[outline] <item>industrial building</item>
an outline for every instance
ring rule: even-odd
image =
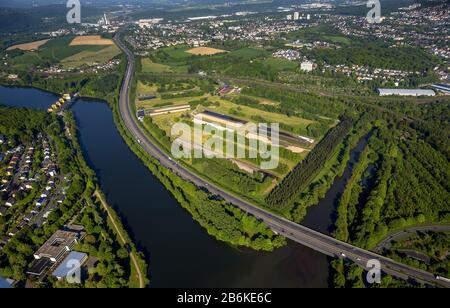
[[[416,97],[423,96],[434,96],[436,95],[434,91],[433,90],[423,89],[387,89],[379,88],[378,91],[380,96],[412,96]]]

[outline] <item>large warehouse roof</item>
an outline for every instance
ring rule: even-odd
[[[56,269],[53,273],[53,276],[57,277],[59,279],[66,277],[70,274],[79,269],[76,265],[80,266],[86,261],[88,257],[87,254],[79,252],[73,251],[63,260],[63,261]]]
[[[435,92],[433,90],[421,89],[383,89],[381,87],[378,91],[381,97],[382,96],[394,95],[403,96],[435,96]]]

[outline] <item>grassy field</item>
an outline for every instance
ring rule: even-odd
[[[344,36],[339,34],[333,29],[328,26],[316,26],[318,27],[307,28],[287,34],[287,38],[291,40],[296,40],[298,39],[306,42],[310,42],[319,40],[324,41],[331,43],[343,45],[351,45],[351,40]]]
[[[206,96],[183,97],[167,99],[162,99],[160,93],[158,93],[158,85],[148,85],[138,80],[136,91],[137,94],[135,103],[137,109],[142,108],[146,109],[153,108],[163,105],[173,105],[173,106],[185,104],[189,102],[194,101]],[[180,93],[198,90],[199,88],[195,87],[190,89],[184,90],[180,90],[169,92],[165,92],[165,94],[172,93]],[[147,96],[152,95],[156,96],[156,98],[149,100],[139,101],[139,96]]]
[[[247,48],[243,48],[235,50],[230,53],[230,55],[240,57],[246,59],[253,59],[261,57],[265,57],[269,55],[270,55],[270,53],[262,49],[253,48],[249,47],[245,47]]]
[[[290,117],[284,114],[269,112],[254,108],[246,106],[238,105],[227,100],[222,99],[217,97],[211,97],[210,100],[214,102],[218,102],[220,103],[219,107],[214,107],[214,111],[227,114],[232,114],[236,117],[251,121],[254,116],[257,116],[265,119],[269,123],[282,123],[290,126],[294,128],[306,128],[309,124],[316,123],[313,121],[297,117]]]
[[[170,72],[172,71],[170,67],[170,66],[153,62],[151,59],[145,58],[141,60],[142,68],[142,72],[145,73],[163,73]]]
[[[291,61],[284,59],[269,57],[263,61],[264,64],[274,69],[279,70],[291,70],[295,69],[299,67],[299,63],[296,61]]]
[[[113,45],[102,49],[98,51],[83,51],[70,57],[63,59],[61,62],[65,68],[76,68],[84,65],[88,65],[101,64],[106,62],[114,58],[121,53],[120,49],[115,45]]]

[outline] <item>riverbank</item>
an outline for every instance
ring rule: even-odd
[[[97,189],[94,194],[99,201],[102,205],[104,209],[107,213],[112,226],[119,238],[123,245],[128,247],[128,249],[132,263],[130,278],[130,288],[144,288],[149,283],[145,276],[145,271],[143,271],[142,266],[143,260],[136,255],[140,253],[138,253],[132,241],[129,237],[124,228],[119,218],[112,208],[108,205],[104,198],[103,194]]]

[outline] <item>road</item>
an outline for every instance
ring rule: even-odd
[[[405,229],[394,233],[378,244],[376,248],[374,250],[378,252],[381,252],[384,248],[388,248],[391,242],[403,237],[404,236],[419,232],[425,232],[429,231],[436,232],[450,232],[450,226],[448,225],[426,225],[424,226],[419,226]]]
[[[120,33],[114,40],[127,56],[128,62],[126,72],[120,92],[119,103],[119,111],[125,126],[145,151],[159,161],[161,165],[169,169],[182,178],[206,189],[213,194],[221,197],[226,201],[238,207],[245,212],[265,222],[274,231],[296,242],[332,257],[341,258],[355,263],[364,268],[369,260],[377,259],[380,263],[382,271],[401,279],[416,281],[442,287],[450,287],[450,282],[437,280],[433,274],[396,262],[380,255],[337,240],[329,236],[313,230],[279,216],[252,204],[230,193],[215,185],[211,184],[193,172],[179,164],[149,139],[133,113],[129,100],[130,89],[135,67],[134,56],[131,52],[119,39]]]

